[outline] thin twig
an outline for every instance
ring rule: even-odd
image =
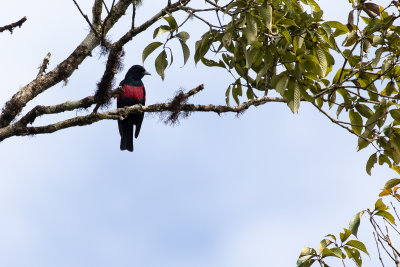
[[[43,61],[40,67],[39,66],[39,71],[37,77],[38,78],[42,76],[45,72],[48,66],[51,55],[51,54],[52,53],[48,52],[44,59],[43,60]]]
[[[76,1],[77,0],[73,0],[74,3],[78,9],[81,14],[89,25],[91,29],[94,33],[96,36],[97,37],[98,37],[98,33],[96,29],[95,29],[93,25],[90,21],[88,16],[85,14],[83,12],[80,7]]]
[[[380,261],[383,267],[385,267],[383,261],[383,259],[382,259],[378,243],[376,237],[375,232],[373,232],[373,234],[376,244],[378,252],[379,258]]]
[[[104,6],[109,16],[110,12],[104,0],[102,0]]]
[[[400,218],[395,207],[391,201],[390,202],[392,207],[395,212],[396,215],[398,220],[400,221]],[[397,198],[395,199],[399,201]]]
[[[395,261],[397,267],[399,267],[400,265],[399,257],[400,255],[399,251],[395,248],[391,239],[387,224],[387,223],[388,222],[384,221],[386,232],[386,238],[385,240],[392,249],[393,250],[393,254]]]

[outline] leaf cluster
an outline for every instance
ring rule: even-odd
[[[398,1],[392,1],[385,7],[361,0],[349,0],[351,5],[347,24],[336,21],[325,21],[320,6],[313,0],[235,0],[223,5],[216,1],[206,1],[217,15],[218,23],[214,25],[211,20],[196,15],[199,10],[191,9],[184,9],[191,18],[197,18],[210,27],[195,44],[193,57],[196,64],[200,62],[206,66],[222,68],[232,75],[232,81],[227,86],[225,95],[226,105],[231,105],[231,99],[238,106],[243,99],[250,100],[269,93],[281,96],[293,113],[297,113],[302,102],[309,102],[333,122],[358,137],[358,151],[372,145],[376,151],[368,160],[366,169],[369,174],[376,163],[392,166],[400,163],[400,65],[400,26],[395,25],[400,16]],[[170,14],[163,19],[168,23],[155,29],[154,38],[163,33],[169,33],[165,42],[153,42],[146,47],[143,53],[143,60],[156,49],[163,47],[155,62],[157,71],[164,80],[166,67],[173,62],[172,50],[165,46],[168,42],[176,37],[181,43],[185,64],[189,58],[190,50],[186,43],[189,33],[178,31],[185,21],[180,26]],[[344,64],[337,65],[334,56],[343,58]],[[166,50],[170,50],[169,59]]]
[[[363,253],[369,255],[365,244],[358,239],[358,231],[364,216],[363,215],[367,214],[374,236],[380,260],[384,267],[384,263],[381,254],[383,250],[387,254],[389,259],[393,260],[396,264],[396,259],[400,256],[399,249],[393,241],[393,234],[399,235],[400,233],[396,220],[400,220],[395,207],[391,202],[392,208],[385,204],[382,198],[378,198],[372,210],[368,209],[357,212],[350,221],[349,227],[344,229],[338,236],[329,233],[319,244],[318,250],[308,247],[304,247],[301,252],[297,262],[297,266],[308,267],[318,262],[322,266],[329,266],[326,262],[327,258],[338,258],[344,263],[345,260],[352,260],[357,266],[361,267],[363,262],[361,256]],[[400,179],[396,178],[389,180],[381,191],[379,197],[391,196],[398,204],[400,201],[400,196],[397,192],[399,188]],[[399,175],[400,173],[400,167],[392,167]],[[350,239],[352,235],[357,239]],[[390,227],[394,231],[389,231]]]

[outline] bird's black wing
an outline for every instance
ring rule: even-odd
[[[135,126],[136,124],[135,131],[135,138],[137,138],[140,132],[140,131],[144,116],[144,113],[137,115],[137,120]],[[143,87],[143,97],[139,103],[142,105],[145,105],[146,95],[146,91],[144,85]]]

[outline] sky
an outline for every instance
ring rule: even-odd
[[[365,173],[365,164],[372,150],[357,151],[355,137],[332,123],[310,105],[302,104],[298,114],[293,115],[288,107],[281,103],[270,103],[250,109],[238,117],[234,114],[221,115],[196,113],[173,127],[164,124],[157,115],[146,115],[133,153],[119,151],[118,124],[114,121],[102,121],[91,126],[71,128],[47,135],[10,138],[0,143],[0,265],[5,267],[40,266],[89,266],[193,267],[294,266],[303,246],[318,247],[318,243],[327,233],[338,234],[356,212],[373,206],[380,188],[397,174],[385,167],[374,167],[371,177]],[[5,1],[0,12],[0,26],[27,16],[28,21],[11,35],[7,33],[0,34],[0,106],[17,91],[36,77],[39,66],[47,52],[51,52],[50,70],[61,62],[85,37],[89,28],[71,1]],[[203,83],[206,89],[190,100],[196,103],[225,104],[225,89],[232,80],[223,70],[196,65],[191,58],[184,68],[180,48],[175,46],[175,61],[167,71],[165,82],[155,72],[153,54],[145,63],[146,69],[154,75],[143,78],[147,93],[147,104],[166,102],[179,89],[189,90]],[[105,67],[105,58],[96,50],[70,78],[67,84],[60,83],[33,100],[24,111],[38,104],[55,104],[84,97],[93,93]],[[152,39],[153,27],[127,45],[123,71],[116,76],[118,84],[131,64],[141,64],[141,51]],[[319,0],[325,19],[345,22],[350,8],[346,0],[335,1]],[[165,2],[145,1],[138,11],[138,23],[150,17]],[[184,29],[192,34],[189,43],[191,49],[205,27],[194,21]],[[36,121],[37,126],[85,112],[72,112],[60,115],[43,117]],[[110,37],[117,38],[129,24],[128,18],[120,23],[118,29],[110,33]],[[364,221],[361,227],[360,237],[368,239],[371,231]],[[84,11],[89,14],[91,1],[79,1]],[[365,266],[375,266],[374,260],[364,256]],[[375,244],[370,243],[368,248],[373,252]]]

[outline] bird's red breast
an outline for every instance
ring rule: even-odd
[[[133,86],[125,84],[124,86],[123,84],[124,92],[120,94],[117,98],[117,100],[119,100],[119,96],[126,98],[141,100],[144,98],[144,87],[142,86]]]

